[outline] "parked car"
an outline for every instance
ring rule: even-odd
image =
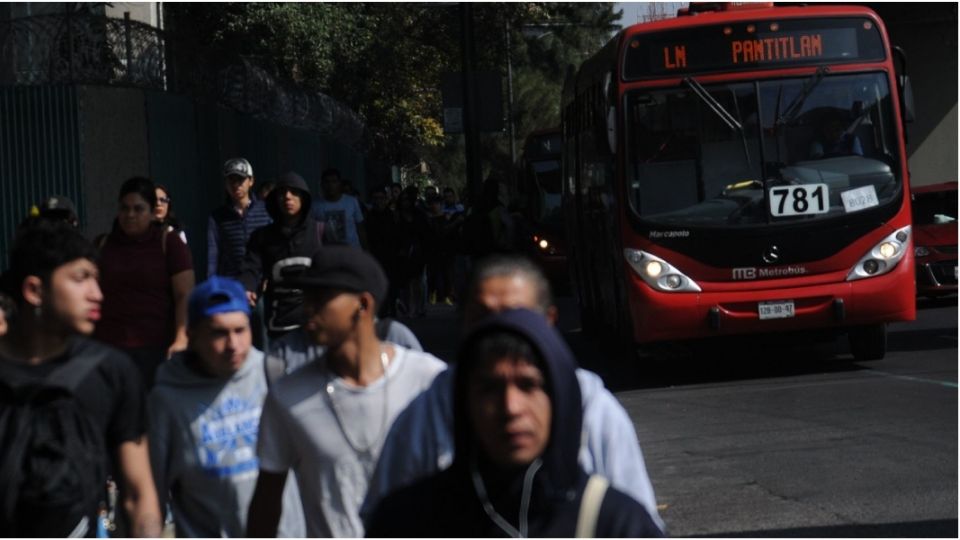
[[[958,238],[957,217],[958,202],[957,191],[957,181],[939,184],[913,187],[913,213],[917,291],[917,296],[934,297],[957,293],[958,269],[957,243]]]

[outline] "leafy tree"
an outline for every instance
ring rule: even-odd
[[[460,187],[464,173],[462,137],[443,134],[440,83],[443,73],[461,71],[460,11],[457,4],[367,3],[166,3],[165,7],[169,30],[181,48],[201,57],[209,66],[226,66],[242,57],[252,59],[280,80],[291,82],[308,91],[324,92],[351,107],[364,118],[376,153],[393,163],[410,164],[424,159],[445,183]],[[514,116],[518,148],[528,132],[559,124],[559,96],[568,65],[577,65],[602,46],[616,28],[619,12],[614,12],[611,3],[481,3],[473,4],[476,69],[505,72],[508,53],[514,73]],[[481,141],[488,165],[504,167],[509,160],[509,137],[505,133],[485,135]],[[512,45],[507,51],[507,31]]]

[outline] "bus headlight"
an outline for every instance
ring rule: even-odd
[[[847,281],[851,281],[885,274],[891,271],[906,254],[911,234],[911,227],[907,226],[896,231],[885,238],[858,261],[848,274]]]
[[[640,278],[653,289],[663,292],[700,292],[701,288],[692,280],[666,261],[649,253],[639,250],[628,248],[624,250],[624,255],[629,265]]]

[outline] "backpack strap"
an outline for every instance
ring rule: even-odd
[[[4,383],[16,392],[23,388],[31,388],[33,392],[44,387],[54,387],[62,389],[74,394],[76,390],[85,379],[108,355],[108,350],[98,347],[91,352],[85,347],[76,349],[72,344],[68,353],[72,356],[43,379],[38,380],[30,377],[17,368],[9,365],[6,361],[0,361],[0,374]]]
[[[596,528],[601,506],[606,494],[609,484],[607,479],[599,475],[591,475],[585,487],[581,502],[577,523],[575,537],[580,538],[592,538],[596,537]]]

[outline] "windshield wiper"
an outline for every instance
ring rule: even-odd
[[[744,156],[748,165],[751,162],[745,134],[742,124],[735,118],[697,81],[691,77],[685,77],[683,81],[693,92],[699,98],[733,131],[739,134],[743,146]],[[734,104],[736,104],[736,99],[734,96]]]
[[[691,77],[686,77],[682,81],[732,130],[742,133],[743,129],[741,123],[736,120],[701,84]]]
[[[777,126],[788,124],[792,122],[801,109],[806,100],[812,92],[819,84],[825,75],[829,70],[827,66],[820,66],[810,78],[808,78],[800,92],[788,106],[782,115],[779,114],[779,104],[778,107],[778,117],[776,121]]]

